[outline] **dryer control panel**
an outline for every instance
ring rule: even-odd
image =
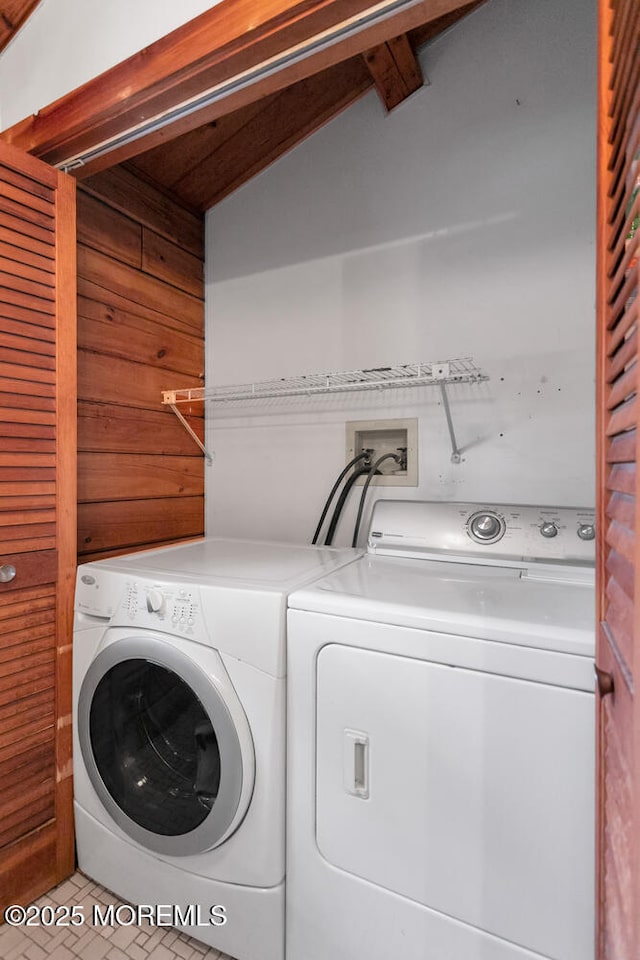
[[[375,504],[368,537],[368,552],[397,556],[457,558],[474,562],[569,564],[590,567],[595,564],[595,514],[592,508],[506,504],[483,504],[460,502],[379,500]]]

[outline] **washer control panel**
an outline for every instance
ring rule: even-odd
[[[484,562],[504,560],[568,563],[589,566],[595,563],[595,515],[593,509],[585,508],[507,504],[478,504],[459,502],[379,500],[374,506],[368,540],[368,552],[402,556],[456,555],[464,559],[484,558]]]
[[[142,578],[132,578],[125,581],[124,596],[119,608],[114,615],[113,622],[144,627],[161,627],[164,632],[176,633],[194,639],[201,629],[200,599],[198,589],[192,585],[184,585],[173,583],[155,583]]]

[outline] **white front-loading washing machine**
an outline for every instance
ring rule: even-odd
[[[538,960],[585,960],[593,956],[594,800],[594,521],[592,510],[491,505],[378,501],[372,516],[366,557],[289,597],[288,652],[287,960]]]
[[[78,568],[74,628],[74,799],[78,863],[84,873],[132,904],[157,907],[189,934],[242,960],[282,960],[284,953],[285,800],[285,638],[288,593],[354,560],[356,551],[209,538],[201,541],[83,565]]]

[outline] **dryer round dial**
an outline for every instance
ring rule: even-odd
[[[555,522],[551,521],[544,521],[540,524],[539,528],[541,535],[546,538],[552,538],[558,535],[559,530],[558,526]]]
[[[489,544],[496,542],[501,539],[504,535],[506,528],[504,520],[497,514],[491,511],[480,511],[472,516],[469,520],[467,526],[467,530],[469,535],[476,543]]]
[[[583,540],[593,540],[595,537],[595,526],[592,524],[587,523],[579,525],[577,533],[579,538]]]

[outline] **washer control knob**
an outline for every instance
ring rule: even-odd
[[[469,532],[471,537],[477,542],[486,543],[493,542],[500,539],[504,533],[504,524],[496,514],[485,512],[481,512],[472,517],[469,526]]]
[[[160,613],[165,605],[164,596],[160,590],[153,588],[148,591],[146,601],[147,610],[152,613]]]
[[[586,540],[593,540],[595,537],[595,526],[592,524],[586,523],[588,524],[580,524],[577,531],[579,539]]]
[[[556,523],[552,521],[545,521],[540,524],[539,529],[542,536],[546,538],[552,538],[558,535],[558,527]]]

